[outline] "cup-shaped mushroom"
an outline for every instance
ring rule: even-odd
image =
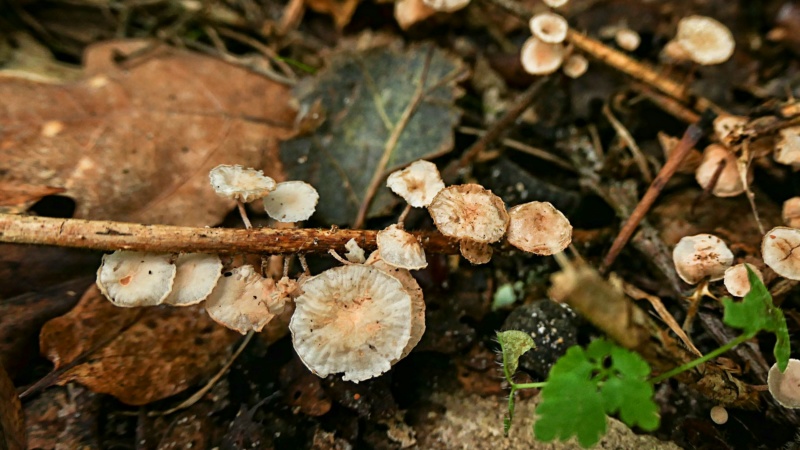
[[[742,194],[745,190],[744,185],[741,179],[736,156],[724,146],[717,144],[711,144],[703,151],[703,158],[695,173],[695,177],[699,185],[705,189],[710,187],[712,182],[715,182],[711,193],[718,197],[730,197]]]
[[[565,58],[565,52],[563,44],[550,44],[542,41],[533,35],[525,41],[522,47],[520,56],[523,69],[528,73],[534,75],[546,75],[551,74],[558,70]]]
[[[578,78],[584,74],[588,69],[588,62],[587,58],[582,55],[578,54],[571,54],[566,60],[563,64],[562,69],[565,75],[569,77],[574,79]]]
[[[224,274],[220,279],[215,288],[205,302],[205,308],[210,317],[218,323],[228,328],[244,334],[252,330],[258,332],[283,309],[282,299],[277,296],[275,282],[270,278],[264,278],[250,265],[244,265]]]
[[[681,279],[690,284],[694,285],[706,278],[715,281],[723,278],[726,270],[733,263],[733,254],[724,242],[719,238],[710,234],[700,234],[692,236],[684,236],[673,249],[673,260],[677,273]]]
[[[746,263],[741,263],[727,268],[724,273],[723,283],[730,294],[736,297],[743,297],[750,291],[751,287],[746,266],[749,266],[752,271],[756,274],[759,279],[763,282],[763,276],[758,268]]]
[[[794,197],[787,200],[783,203],[782,210],[782,218],[786,226],[794,228],[800,228],[800,197]]]
[[[558,14],[547,12],[534,15],[529,22],[529,26],[532,34],[543,42],[551,44],[555,44],[563,42],[566,38],[569,26],[565,18]]]
[[[779,138],[775,145],[774,156],[775,161],[781,164],[790,165],[796,165],[800,164],[800,126],[795,126],[782,129],[779,132]]]
[[[800,280],[800,229],[785,227],[776,227],[766,233],[762,241],[762,258],[765,264],[779,275],[792,280]]]
[[[640,46],[641,40],[639,33],[634,30],[627,28],[622,27],[618,29],[615,34],[614,38],[618,46],[624,50],[629,51],[634,51]]]
[[[101,265],[97,273],[97,286],[107,299],[117,306],[126,307],[152,306],[162,304],[172,290],[176,274],[176,267],[170,260],[170,254],[159,254],[119,250],[103,256]]]
[[[468,239],[462,239],[459,243],[459,248],[461,255],[471,263],[477,265],[488,263],[491,259],[493,254],[493,250],[490,244],[476,242]]]
[[[424,250],[415,236],[405,231],[395,224],[377,233],[377,246],[383,260],[390,265],[399,268],[411,270],[418,270],[427,267],[427,263]]]
[[[404,169],[393,172],[387,179],[387,186],[396,194],[401,197],[410,205],[417,208],[426,207],[431,203],[434,197],[445,187],[440,175],[437,166],[429,161],[419,160],[412,163]]]
[[[777,364],[773,364],[768,373],[768,387],[769,391],[778,403],[787,408],[795,409],[800,408],[800,360],[794,359],[789,359],[788,365],[785,371],[781,372]]]
[[[175,265],[177,270],[172,291],[163,303],[175,306],[187,306],[200,303],[210,295],[220,278],[223,265],[218,255],[212,254],[188,253],[180,255],[176,260]]]
[[[443,235],[459,239],[470,239],[477,242],[488,243],[499,241],[504,235],[508,225],[509,217],[502,199],[495,195],[490,191],[477,184],[452,185],[439,192],[428,208],[430,214],[437,228]]]
[[[732,55],[735,47],[735,43],[732,33],[725,25],[710,17],[694,15],[682,18],[679,23],[675,40],[686,52],[691,60],[702,65],[710,65],[719,64],[728,60]]]
[[[359,382],[381,375],[390,369],[392,363],[401,357],[411,335],[412,307],[411,296],[403,287],[400,281],[375,267],[354,264],[327,270],[301,284],[303,293],[295,299],[296,308],[289,326],[295,351],[309,370],[321,377],[334,373],[343,373],[345,381]]]
[[[521,250],[538,255],[547,256],[563,251],[571,242],[572,236],[572,228],[567,218],[549,202],[530,202],[513,207],[509,212],[510,221],[506,238],[510,244]]]
[[[219,196],[226,198],[240,201],[245,203],[253,201],[268,195],[276,186],[276,182],[271,178],[263,174],[263,171],[245,167],[238,165],[218,165],[209,172],[210,185]]]
[[[470,0],[423,0],[423,3],[429,7],[437,11],[450,13],[465,8],[470,2]]]
[[[265,210],[270,217],[277,221],[286,223],[304,221],[311,217],[315,211],[319,198],[318,193],[314,187],[309,184],[302,181],[286,181],[278,184],[274,190],[266,197],[263,200]]]

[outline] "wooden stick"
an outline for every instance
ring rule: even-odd
[[[226,254],[250,253],[261,254],[327,253],[330,249],[345,251],[344,244],[353,238],[364,250],[376,249],[376,231],[340,229],[279,229],[263,228],[255,229],[199,228],[161,225],[144,225],[119,222],[76,219],[62,219],[4,214],[0,214],[0,242],[23,244],[50,245],[107,251],[126,250],[167,253],[180,252],[192,252]],[[413,232],[428,253],[459,254],[458,242],[432,232]]]

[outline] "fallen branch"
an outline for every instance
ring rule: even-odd
[[[100,221],[0,214],[0,242],[23,244],[50,245],[107,251],[126,250],[167,253],[180,252],[192,252],[226,254],[250,253],[259,254],[326,253],[330,250],[345,251],[344,245],[353,238],[364,250],[376,249],[376,231],[340,229],[279,229],[263,228],[255,229],[201,228],[158,225],[147,225],[108,221]],[[414,232],[427,252],[445,254],[459,254],[458,243],[434,232]]]

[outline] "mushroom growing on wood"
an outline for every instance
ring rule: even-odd
[[[563,45],[559,44],[549,44],[542,41],[533,35],[525,41],[522,47],[520,56],[523,69],[528,73],[534,75],[545,75],[553,73],[561,66],[565,56],[565,51]]]
[[[470,2],[470,0],[423,0],[423,3],[429,7],[437,11],[450,13],[465,8]]]
[[[800,229],[784,227],[776,227],[765,234],[762,243],[762,258],[765,264],[779,275],[792,280],[800,280]]]
[[[800,408],[800,360],[794,359],[789,359],[788,365],[785,371],[781,372],[777,364],[773,364],[768,373],[768,385],[769,391],[778,403],[787,408],[795,409]]]
[[[300,181],[286,181],[278,184],[272,192],[268,196],[263,199],[264,208],[268,215],[273,219],[284,223],[304,221],[311,217],[315,211],[319,198],[318,193],[314,187],[307,183]]]
[[[424,250],[415,236],[405,231],[395,224],[377,233],[377,246],[383,260],[390,265],[399,268],[411,270],[418,270],[427,267],[427,263]]]
[[[490,191],[477,184],[462,184],[448,187],[439,192],[428,208],[430,214],[437,228],[443,235],[453,237],[457,239],[469,239],[476,242],[489,243],[498,241],[504,236],[508,225],[509,217],[504,204],[502,200]]]
[[[272,178],[265,176],[261,170],[256,170],[252,168],[245,168],[239,165],[219,165],[212,169],[209,173],[210,184],[216,193],[222,197],[240,201],[246,203],[259,199],[269,194],[276,187],[276,183]]]
[[[742,194],[746,190],[741,179],[736,156],[724,146],[717,144],[711,144],[703,151],[703,159],[695,173],[695,177],[699,185],[705,189],[709,189],[715,180],[711,193],[718,197],[730,197]]]
[[[715,19],[704,16],[694,15],[682,18],[679,23],[675,40],[686,53],[691,60],[702,65],[710,65],[719,64],[728,60],[734,52],[735,42],[732,34],[727,27]]]
[[[488,263],[491,259],[493,254],[493,249],[489,244],[476,242],[466,239],[460,241],[460,247],[459,248],[461,255],[471,263],[476,265]]]
[[[587,58],[582,55],[578,54],[571,54],[566,60],[563,64],[562,69],[565,75],[571,78],[576,79],[585,74],[588,69],[588,62]]]
[[[113,253],[104,255],[97,273],[97,285],[103,295],[117,306],[126,307],[154,306],[163,303],[172,290],[176,274],[176,266],[170,261],[171,256],[167,254],[158,254],[118,250]]]
[[[553,44],[557,44],[563,42],[566,38],[569,27],[565,18],[558,14],[548,12],[544,12],[533,16],[530,20],[529,25],[532,34],[544,43]]]
[[[177,270],[172,291],[163,302],[174,306],[187,306],[199,303],[206,299],[213,290],[221,276],[222,263],[218,255],[210,254],[189,253],[178,256],[175,262]]]
[[[296,307],[289,326],[295,351],[309,370],[321,377],[334,373],[344,373],[343,380],[357,382],[366,380],[385,373],[402,355],[411,335],[412,309],[412,298],[398,279],[377,268],[364,265],[354,264],[327,270],[301,284],[303,293],[295,299]]]
[[[800,126],[794,126],[779,130],[779,139],[775,146],[774,154],[774,158],[776,162],[787,165],[796,165],[800,164]]]
[[[513,207],[509,212],[510,221],[506,238],[510,244],[521,250],[538,255],[547,256],[563,251],[570,243],[572,238],[572,227],[565,216],[549,202],[530,202]]]
[[[641,40],[639,33],[634,30],[624,27],[617,30],[614,37],[616,42],[618,46],[624,50],[629,51],[634,51],[640,46]]]
[[[677,273],[681,279],[690,284],[695,285],[707,277],[711,281],[722,279],[726,270],[733,263],[733,254],[724,242],[716,236],[709,234],[700,234],[692,236],[684,236],[673,249],[673,260]]]
[[[725,269],[723,283],[730,294],[736,297],[743,297],[749,292],[751,288],[747,270],[745,263],[741,263]],[[763,277],[759,269],[749,264],[747,264],[756,275],[763,283]]]
[[[258,332],[262,330],[264,326],[278,314],[283,311],[285,299],[272,295],[276,290],[275,282],[270,278],[264,278],[250,265],[244,265],[224,274],[211,294],[205,302],[205,308],[211,318],[218,323],[228,328],[244,334],[252,330]]]
[[[387,186],[396,194],[403,198],[410,205],[417,208],[426,207],[430,204],[435,196],[445,187],[436,165],[430,162],[422,160],[417,160],[404,169],[391,173],[387,179]]]

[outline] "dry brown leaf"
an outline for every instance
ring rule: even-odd
[[[22,407],[14,385],[2,366],[0,364],[0,448],[7,450],[24,450],[26,447],[26,438],[25,425]]]
[[[229,347],[237,338],[236,334],[215,324],[201,307],[172,308],[164,307],[137,309],[117,308],[108,302],[94,286],[89,289],[76,307],[70,313],[50,321],[43,327],[40,340],[42,352],[60,369],[85,355],[85,360],[61,374],[57,380],[60,385],[73,380],[85,385],[95,392],[111,394],[127,404],[142,405],[177,394],[217,371],[227,356]]]
[[[43,197],[64,192],[64,188],[36,185],[32,185],[21,183],[0,182],[0,212],[7,213],[18,213],[23,212],[34,203]]]
[[[326,14],[331,16],[336,27],[341,30],[349,23],[360,1],[361,0],[305,0],[306,6],[318,13]]]
[[[0,122],[4,124],[0,147],[0,183],[19,183],[65,189],[65,194],[77,201],[75,217],[183,225],[205,225],[217,223],[233,207],[231,201],[220,198],[209,188],[208,171],[216,165],[226,163],[262,168],[273,178],[283,178],[277,147],[279,141],[292,135],[294,112],[289,105],[290,91],[286,86],[216,59],[140,41],[123,41],[98,44],[89,48],[85,56],[85,79],[61,85],[39,83],[27,79],[0,77],[0,96],[3,100]]]
[[[101,401],[100,397],[87,389],[77,385],[71,385],[67,387],[52,387],[26,402],[24,408],[28,438],[28,449],[53,449],[57,450],[76,449],[94,449],[101,448],[98,426]]]

